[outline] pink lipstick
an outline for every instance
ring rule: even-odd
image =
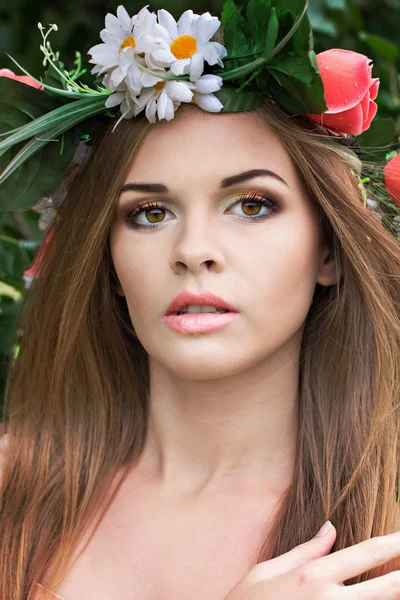
[[[218,329],[223,327],[239,317],[239,313],[222,298],[208,291],[197,293],[184,290],[179,293],[171,303],[167,310],[163,319],[167,326],[176,331],[182,333],[204,333]],[[215,309],[219,312],[197,312],[195,313],[187,312],[188,306],[202,306],[209,307],[211,311]]]

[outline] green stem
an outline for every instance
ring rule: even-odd
[[[79,87],[73,80],[69,78],[69,81],[66,77],[64,73],[62,73],[56,65],[51,58],[50,54],[46,48],[44,47],[46,46],[40,46],[40,48],[44,54],[46,58],[53,68],[61,77],[64,81],[68,83],[74,88],[76,92],[79,92]]]
[[[263,52],[263,50],[258,50],[247,54],[235,56],[229,56],[225,57],[222,59],[224,62],[228,60],[232,60],[246,58]]]
[[[269,62],[275,57],[294,35],[306,13],[309,4],[309,0],[306,0],[304,8],[301,14],[297,18],[293,25],[292,29],[288,33],[277,45],[273,50],[270,56],[259,58],[247,64],[228,71],[216,71],[214,74],[221,76],[226,81],[238,78],[244,76]]]
[[[4,141],[0,142],[0,156],[9,148],[18,143],[34,136],[46,130],[67,119],[71,114],[71,110],[77,115],[90,113],[91,108],[98,105],[104,106],[104,99],[100,98],[85,98],[75,102],[73,108],[71,109],[71,102],[54,110],[17,129],[5,133],[10,135]]]
[[[139,63],[135,63],[140,69],[154,76],[163,80],[179,81],[180,80],[189,80],[190,78],[189,74],[185,74],[181,76],[177,76],[171,77],[157,73],[148,68],[145,67]]]
[[[58,95],[73,98],[82,98],[82,96],[100,96],[109,95],[110,91],[106,88],[104,92],[96,92],[95,90],[78,92],[72,92],[58,88],[53,87],[46,84],[39,80],[34,77],[28,72],[12,57],[7,53],[6,54],[21,70],[23,72],[41,86],[50,91]]]
[[[214,74],[221,76],[224,81],[229,81],[238,77],[241,77],[256,70],[260,66],[264,65],[267,59],[263,58],[259,58],[251,62],[246,65],[227,71],[220,70],[215,72]]]
[[[46,140],[38,140],[37,138],[33,138],[17,154],[0,175],[0,185],[27,160],[41,148],[49,142]],[[104,112],[104,110],[110,110],[103,105],[99,107],[92,107],[92,110],[87,110],[86,113],[79,115],[72,114],[70,119],[66,119],[60,124],[43,132],[44,135],[48,138],[53,138],[63,133],[87,118]]]
[[[15,239],[11,237],[1,234],[0,235],[0,241],[1,241],[14,244],[14,245],[18,246],[18,240]]]

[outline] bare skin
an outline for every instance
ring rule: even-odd
[[[130,600],[223,600],[255,564],[257,551],[265,539],[280,497],[290,484],[293,472],[297,427],[299,357],[304,325],[316,284],[331,285],[337,282],[335,262],[321,238],[317,213],[285,148],[257,116],[242,113],[215,115],[196,110],[157,124],[146,138],[131,167],[125,183],[162,183],[170,189],[168,193],[123,192],[111,230],[111,252],[120,283],[117,293],[125,296],[134,328],[150,359],[150,422],[145,448],[87,549],[56,590],[66,600],[109,600],[119,597]],[[171,300],[183,289],[194,291],[207,289],[226,299],[241,315],[225,328],[205,334],[180,334],[168,328],[162,319]],[[125,208],[138,202],[160,204],[165,210],[155,229],[134,229],[124,214]],[[259,205],[259,215],[270,215],[270,219],[254,220],[255,213],[240,197],[250,193],[275,199],[277,212]],[[220,180],[254,169],[270,169],[286,181],[261,175],[222,189]],[[135,221],[150,226],[151,211],[143,211]]]

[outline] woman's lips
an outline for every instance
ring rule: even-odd
[[[188,313],[179,315],[173,314],[162,318],[166,325],[175,331],[182,333],[204,333],[221,328],[230,323],[238,317],[239,317],[239,313],[235,312],[217,313]]]

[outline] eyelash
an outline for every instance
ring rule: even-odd
[[[255,201],[265,207],[270,209],[270,214],[266,215],[250,217],[252,216],[242,217],[246,220],[254,220],[258,221],[270,219],[276,211],[278,205],[277,201],[271,199],[270,197],[256,194],[241,195],[229,208],[231,208],[237,204],[244,202],[253,202]],[[126,215],[126,221],[132,223],[132,227],[136,229],[152,229],[157,228],[162,225],[163,222],[153,224],[145,225],[134,223],[134,219],[145,210],[150,209],[163,209],[162,204],[149,202],[140,204]]]

